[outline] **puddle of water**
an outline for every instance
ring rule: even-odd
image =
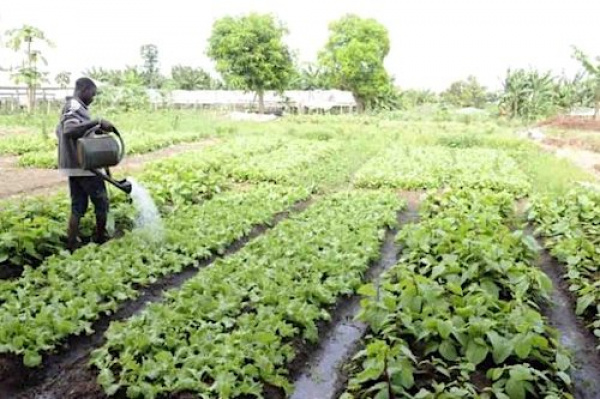
[[[367,327],[362,323],[351,321],[345,321],[338,324],[325,339],[323,346],[319,350],[319,355],[314,366],[305,370],[295,382],[295,390],[290,399],[333,399],[338,387],[339,379],[337,373],[338,368],[342,362],[348,358],[363,335]],[[353,306],[349,307],[346,316],[352,317],[360,309],[360,304],[358,300]]]

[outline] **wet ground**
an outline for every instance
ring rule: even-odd
[[[559,331],[561,344],[572,353],[574,368],[571,375],[574,385],[576,399],[595,399],[600,398],[600,354],[596,348],[597,340],[591,332],[575,314],[576,301],[569,290],[566,282],[563,277],[564,267],[555,260],[546,250],[542,250],[539,260],[539,266],[551,279],[554,287],[550,303],[543,310],[551,325]]]
[[[338,310],[333,318],[339,320],[319,342],[319,346],[309,357],[294,383],[294,391],[290,399],[333,399],[338,397],[346,384],[347,378],[342,366],[349,361],[356,352],[367,329],[367,325],[354,319],[360,309],[360,295],[355,295],[348,299]],[[384,271],[388,269],[396,263],[399,249],[395,242],[397,229],[387,231],[382,247],[380,260],[368,271],[367,280],[377,282]],[[421,193],[415,192],[405,192],[401,194],[408,202],[408,209],[398,215],[399,226],[416,221],[418,216],[418,204]]]
[[[138,297],[123,304],[115,314],[103,317],[93,325],[94,335],[72,337],[54,354],[46,356],[41,368],[29,369],[22,366],[20,358],[14,357],[0,359],[0,399],[67,399],[102,398],[106,397],[96,382],[96,375],[88,366],[90,353],[104,343],[104,334],[112,321],[127,319],[145,308],[149,303],[158,302],[167,290],[179,287],[196,274],[200,268],[208,266],[218,258],[231,255],[243,248],[249,241],[263,234],[293,213],[304,211],[313,201],[309,200],[297,203],[290,210],[278,213],[270,223],[256,226],[247,236],[231,244],[222,255],[214,256],[197,265],[191,266],[176,274],[167,276],[148,287],[141,289]]]

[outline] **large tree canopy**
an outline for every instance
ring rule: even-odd
[[[242,17],[225,17],[215,22],[209,42],[208,54],[216,63],[216,69],[222,76],[228,86],[256,92],[259,98],[259,112],[264,112],[264,90],[284,91],[294,73],[292,56],[282,37],[287,33],[287,29],[271,15],[262,15],[253,13]]]
[[[390,49],[390,43],[387,29],[374,19],[363,19],[355,15],[347,15],[339,20],[331,23],[329,27],[330,37],[324,48],[319,54],[319,62],[329,76],[333,86],[343,90],[348,90],[352,92],[361,110],[368,106],[381,93],[389,89],[391,80],[384,66],[384,60]]]

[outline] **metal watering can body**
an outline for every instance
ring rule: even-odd
[[[115,166],[121,162],[125,154],[125,147],[124,142],[119,132],[115,129],[114,135],[104,134],[101,135],[95,134],[96,129],[92,129],[77,141],[77,150],[78,160],[82,169],[88,170],[101,177],[105,180],[126,193],[127,194],[131,193],[132,189],[131,183],[124,179],[119,181],[112,178],[108,167]],[[106,169],[106,174],[102,173],[99,169]]]
[[[77,140],[77,152],[78,158],[81,168],[88,170],[104,168],[115,166],[122,161],[125,154],[125,147],[121,135],[117,130],[114,135],[104,134],[96,134],[97,129],[90,129],[84,136]]]
[[[85,137],[78,140],[77,150],[79,162],[82,168],[87,170],[98,169],[115,166],[121,162],[123,155],[121,147],[118,141],[112,136],[106,135]]]

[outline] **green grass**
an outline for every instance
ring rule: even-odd
[[[567,192],[572,187],[580,182],[591,182],[597,180],[591,174],[579,168],[569,161],[565,159],[560,159],[551,154],[535,149],[516,151],[512,152],[513,157],[517,160],[522,170],[531,177],[532,189],[532,194],[548,194],[560,196]]]

